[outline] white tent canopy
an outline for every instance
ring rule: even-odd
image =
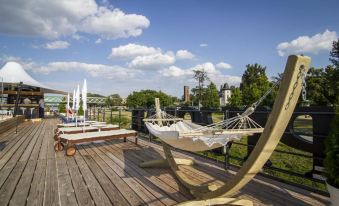
[[[63,94],[65,95],[68,93],[58,90],[52,89],[42,84],[31,77],[23,68],[19,63],[15,62],[8,62],[1,68],[0,73],[0,75],[3,79],[4,84],[16,84],[21,82],[25,85],[30,86],[37,87],[41,88],[42,92],[47,93],[59,94]]]

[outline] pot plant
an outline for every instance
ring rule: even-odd
[[[339,205],[339,107],[337,107],[335,116],[331,125],[331,130],[328,137],[326,138],[325,145],[326,157],[324,161],[325,171],[326,169],[327,181],[326,181],[328,192],[329,190],[331,201],[333,206],[335,205]]]

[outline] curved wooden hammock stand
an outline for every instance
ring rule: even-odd
[[[181,187],[189,191],[197,200],[181,203],[178,205],[218,205],[222,204],[237,205],[253,205],[252,201],[230,198],[231,195],[238,191],[248,183],[260,170],[271,155],[279,142],[285,130],[297,103],[301,90],[303,72],[307,73],[311,59],[305,56],[298,56],[292,55],[288,57],[282,81],[281,80],[279,91],[274,103],[272,111],[265,126],[264,130],[254,149],[247,160],[242,167],[233,178],[220,187],[213,185],[199,185],[190,180],[184,173],[179,170],[178,164],[193,164],[192,161],[180,159],[174,159],[169,146],[163,142],[163,148],[166,159],[164,160],[158,160],[142,163],[140,167],[155,167],[166,164],[169,165],[175,176],[179,181]],[[157,113],[159,114],[160,108],[159,101],[156,101]]]

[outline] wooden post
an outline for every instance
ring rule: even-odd
[[[121,129],[121,109],[119,107],[119,129]]]
[[[113,120],[113,108],[111,106],[110,111],[110,124],[112,124]]]
[[[100,112],[100,108],[98,106],[97,115],[97,121],[99,121]]]
[[[105,118],[106,108],[104,106],[103,111],[102,122],[106,122]]]
[[[157,119],[161,119],[162,118],[161,115],[160,103],[159,98],[155,98],[155,103],[156,113]],[[162,126],[162,121],[159,121],[157,122],[159,126]]]

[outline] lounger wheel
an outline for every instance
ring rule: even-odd
[[[58,140],[58,136],[59,132],[58,134],[58,129],[54,129],[54,140],[57,141]]]
[[[62,143],[58,142],[56,143],[55,143],[54,147],[55,151],[62,151],[63,150],[63,146]]]
[[[69,156],[74,156],[74,155],[76,152],[75,148],[72,146],[70,147],[68,147],[66,151],[66,155]]]

